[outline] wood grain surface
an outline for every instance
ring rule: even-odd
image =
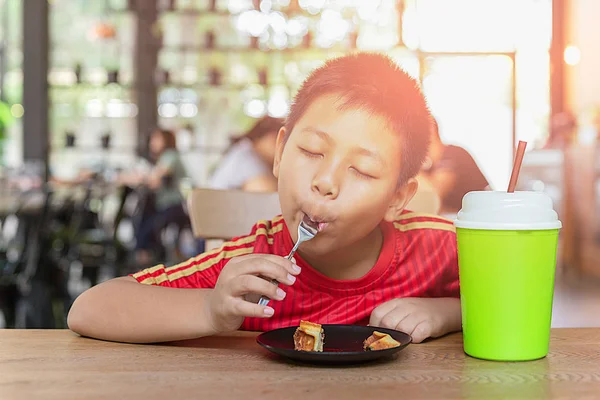
[[[600,399],[600,329],[557,329],[552,331],[551,351],[547,358],[533,362],[510,363],[489,362],[470,358],[463,353],[462,335],[456,334],[418,345],[411,345],[392,359],[360,366],[340,367],[317,367],[289,362],[276,357],[255,343],[255,333],[241,333],[162,345],[134,345],[106,342],[83,338],[64,330],[0,330],[0,399],[135,399],[169,399],[206,398],[222,400],[235,399],[376,399],[383,398],[406,399],[526,399],[545,398],[568,399]]]

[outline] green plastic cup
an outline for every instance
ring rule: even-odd
[[[457,235],[464,350],[470,356],[482,359],[504,361],[520,361],[533,360],[545,357],[548,353],[551,322],[558,235],[561,224],[548,196],[539,192],[470,192],[463,199],[463,207],[455,221]]]

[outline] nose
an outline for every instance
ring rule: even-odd
[[[322,196],[329,199],[334,199],[338,197],[339,193],[339,177],[338,168],[333,164],[328,165],[324,165],[313,178],[312,183],[312,190]]]

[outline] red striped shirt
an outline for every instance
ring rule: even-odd
[[[414,297],[459,297],[459,287],[456,238],[452,222],[437,216],[406,212],[395,223],[382,223],[384,242],[377,262],[367,274],[359,279],[338,281],[329,278],[309,266],[298,254],[295,258],[302,271],[295,284],[285,288],[287,295],[283,301],[272,301],[269,305],[275,309],[275,315],[269,319],[246,318],[242,326],[243,330],[262,331],[289,326],[297,326],[301,319],[323,324],[331,323],[366,324],[374,308],[395,298]],[[221,248],[202,254],[183,263],[167,268],[162,265],[140,271],[132,276],[140,283],[178,288],[214,288],[220,272],[230,259],[251,253],[270,254],[286,256],[293,246],[290,234],[282,218],[278,217],[270,221],[260,221],[253,228],[251,234],[225,243]]]

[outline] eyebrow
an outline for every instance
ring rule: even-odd
[[[353,149],[353,153],[369,157],[375,160],[381,164],[385,166],[386,164],[382,157],[376,152],[367,149],[362,147],[357,147]],[[302,130],[302,132],[311,133],[315,134],[321,138],[321,139],[330,144],[334,142],[334,140],[329,134],[324,131],[317,128],[311,127],[307,127]]]
[[[371,158],[378,162],[382,165],[386,165],[385,161],[382,158],[379,154],[370,150],[360,147],[354,151],[358,154],[366,156]]]
[[[334,141],[332,137],[329,134],[322,130],[312,127],[306,127],[301,131],[309,133],[313,133],[317,135],[323,140],[328,143],[333,143]]]

